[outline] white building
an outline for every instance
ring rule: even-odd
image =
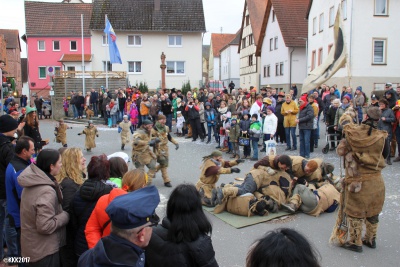
[[[269,85],[274,88],[288,92],[292,84],[296,84],[299,90],[306,76],[306,54],[307,22],[305,18],[309,2],[309,0],[295,0],[291,2],[276,0],[268,1],[262,28],[265,32],[260,40],[261,52],[261,81],[260,88]],[[260,56],[257,52],[255,56]]]
[[[236,34],[230,34],[222,33],[220,34],[216,33],[212,33],[211,36],[210,45],[209,66],[209,80],[221,80],[221,67],[220,54],[220,50],[224,47],[235,38]]]
[[[240,56],[238,53],[238,48],[240,41],[240,37],[239,32],[234,39],[226,45],[220,50],[220,69],[221,77],[220,79],[224,84],[227,88],[231,81],[235,84],[235,88],[238,88],[240,84],[240,75],[239,71],[240,67]]]
[[[106,13],[117,37],[117,43],[123,64],[113,64],[107,68],[113,71],[126,71],[129,84],[133,86],[142,82],[147,84],[149,89],[161,88],[161,53],[166,54],[166,87],[180,89],[184,83],[189,81],[192,87],[199,87],[202,83],[202,34],[205,30],[205,24],[202,0],[195,0],[187,1],[183,6],[179,0],[163,1],[157,0],[153,1],[121,0],[119,1],[110,1],[107,10],[101,9],[101,1],[94,1],[91,25],[92,35],[92,70],[105,70],[108,53],[106,38],[103,33],[104,27],[104,18]]]
[[[325,83],[330,85],[337,84],[340,89],[343,86],[350,86],[354,88],[361,85],[368,96],[373,89],[383,89],[386,82],[392,82],[396,85],[400,83],[400,54],[399,52],[400,42],[398,16],[400,13],[400,1],[392,0],[312,0],[308,12],[308,67],[310,72],[326,58],[333,43],[333,26],[337,10],[340,4],[342,9],[343,25],[345,38],[345,42],[347,47],[348,59],[346,66],[340,70],[329,80]]]

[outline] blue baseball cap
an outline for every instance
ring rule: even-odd
[[[155,210],[159,203],[160,199],[159,192],[155,186],[149,186],[151,187],[146,187],[127,194],[117,197],[110,203],[106,209],[106,212],[109,216],[111,220],[112,224],[121,229],[132,229],[144,225],[149,222],[154,223],[158,223],[160,219],[155,212]]]

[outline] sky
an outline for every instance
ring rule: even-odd
[[[207,32],[205,34],[203,40],[203,44],[210,44],[211,33],[236,33],[240,27],[245,0],[203,0],[203,7],[205,15],[206,27]],[[1,9],[0,26],[1,29],[18,29],[21,37],[25,32],[25,23],[24,4],[24,0],[0,0],[0,11]],[[21,40],[22,51],[21,55],[22,59],[26,57],[26,48],[25,43]],[[63,0],[41,0],[41,2],[60,2]],[[90,0],[82,0],[86,3],[93,2]]]

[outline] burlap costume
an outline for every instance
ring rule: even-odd
[[[98,136],[98,131],[96,127],[95,126],[89,127],[91,126],[87,127],[81,132],[86,135],[85,140],[85,148],[89,150],[96,147],[95,138],[97,134]]]
[[[136,168],[144,169],[144,166],[147,166],[149,170],[148,173],[148,184],[151,184],[153,178],[156,171],[156,154],[152,150],[152,148],[148,145],[151,140],[151,132],[146,130],[143,126],[137,130],[133,135],[132,148],[132,161]]]
[[[292,175],[298,178],[304,178],[309,182],[319,182],[323,180],[322,170],[323,160],[319,158],[307,159],[303,157],[299,156],[289,156],[292,160]],[[318,168],[312,173],[310,175],[306,175],[303,168],[303,162],[304,160],[308,162],[308,161],[313,160],[318,164]]]
[[[385,186],[382,178],[381,171],[385,166],[385,160],[383,153],[387,136],[387,132],[375,129],[371,129],[369,125],[361,124],[362,125],[347,124],[342,128],[346,139],[341,141],[337,149],[338,154],[344,157],[346,172],[341,198],[342,203],[335,227],[331,237],[330,241],[338,243],[346,248],[360,252],[362,251],[362,246],[361,233],[364,220],[366,224],[366,231],[364,239],[366,246],[375,247],[375,239],[379,220],[378,216],[382,209],[385,198]],[[348,228],[347,232],[342,230],[341,224],[345,219],[347,215]],[[346,243],[348,233],[350,237]]]
[[[57,143],[61,143],[64,147],[67,143],[66,131],[68,128],[68,126],[64,123],[55,128],[57,129],[56,140]]]
[[[121,131],[121,144],[124,145],[129,144],[130,142],[130,131],[131,123],[130,121],[126,122],[122,121],[119,125],[119,126],[122,130]]]
[[[200,177],[196,184],[196,188],[198,191],[203,190],[204,194],[204,197],[208,199],[209,201],[211,198],[212,190],[215,188],[220,176],[220,174],[228,174],[232,173],[230,168],[237,165],[237,164],[236,160],[230,161],[222,161],[220,165],[219,166],[216,164],[212,158],[209,158],[204,161],[201,167],[201,172]],[[212,167],[216,167],[214,166],[218,166],[218,172],[219,173],[207,176],[206,177],[206,172],[208,168]],[[203,204],[205,204],[204,202],[203,200]]]
[[[168,126],[164,126],[164,130],[160,131],[155,127],[151,130],[151,138],[159,138],[160,142],[159,143],[155,145],[154,151],[155,151],[157,157],[157,161],[159,164],[156,169],[156,173],[157,172],[161,169],[161,172],[164,183],[170,182],[170,181],[167,169],[169,161],[169,152],[168,143],[169,141],[173,143],[175,145],[179,143],[169,134],[170,130]]]

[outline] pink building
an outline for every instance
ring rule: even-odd
[[[49,67],[53,67],[55,73],[61,70],[78,71],[82,71],[82,47],[81,14],[83,14],[84,58],[86,71],[91,70],[91,42],[89,26],[92,12],[92,4],[76,3],[26,2],[25,1],[26,34],[22,37],[27,45],[28,71],[28,83],[31,95],[36,94],[47,97],[50,89],[49,83],[51,78],[49,75]]]

